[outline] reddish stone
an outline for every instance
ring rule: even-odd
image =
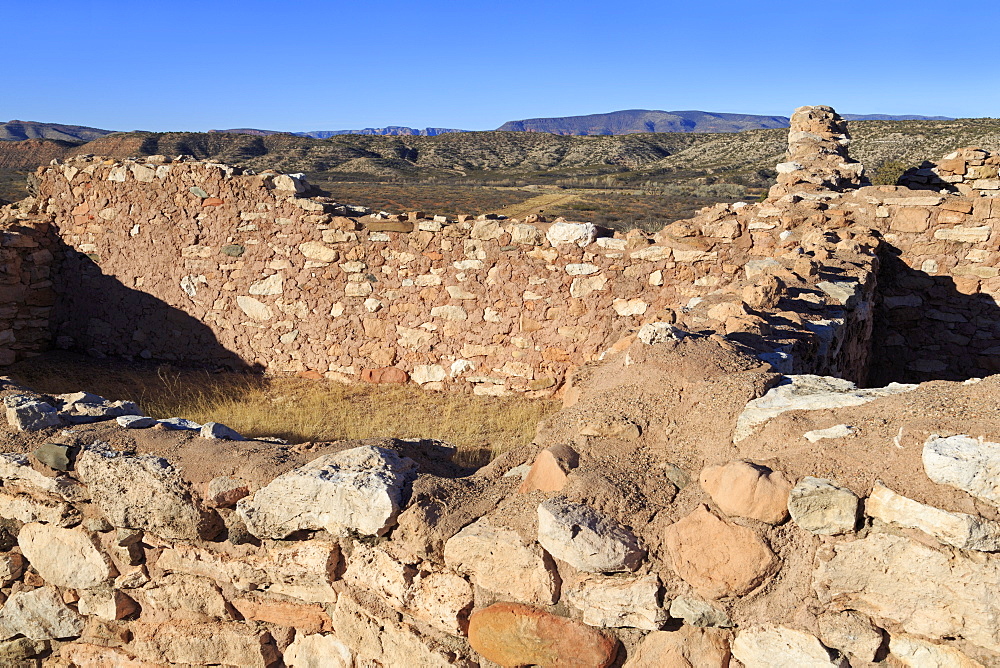
[[[567,473],[578,465],[578,454],[569,446],[557,445],[539,452],[529,472],[519,488],[519,493],[526,493],[534,491],[555,492],[562,490],[568,481]]]
[[[236,598],[231,601],[233,606],[245,619],[272,623],[282,626],[293,627],[299,632],[305,634],[312,634],[327,631],[332,631],[332,620],[319,604],[308,605],[267,599],[260,597],[246,598]]]
[[[90,206],[88,202],[83,202],[75,207],[71,212],[71,215],[78,216],[82,216],[90,212]]]
[[[375,369],[363,369],[361,373],[361,381],[376,384],[387,383],[404,384],[408,382],[409,378],[408,374],[404,370],[394,367],[386,367]]]
[[[617,640],[609,637],[594,628],[573,620],[548,613],[535,607],[512,603],[497,603],[474,613],[469,620],[469,641],[472,647],[485,658],[503,666],[535,665],[541,668],[606,668],[615,660],[618,648]]]
[[[211,206],[219,206],[224,203],[222,199],[215,197],[209,197],[202,201],[202,207]]]
[[[305,379],[314,380],[321,380],[325,377],[319,372],[314,370],[306,370],[297,372],[297,377]]]

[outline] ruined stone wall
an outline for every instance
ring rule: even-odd
[[[48,349],[50,345],[50,316],[55,299],[53,270],[55,244],[48,221],[33,219],[18,219],[13,207],[0,207],[0,312],[0,364],[8,364]]]
[[[647,322],[676,321],[691,302],[724,289],[738,290],[744,278],[740,268],[754,256],[764,256],[781,243],[777,226],[757,225],[736,206],[724,205],[706,213],[697,226],[673,225],[657,235],[604,236],[590,224],[528,224],[513,220],[442,221],[412,215],[413,221],[354,216],[328,199],[304,197],[292,176],[240,175],[226,166],[160,159],[121,163],[85,158],[39,170],[40,189],[64,247],[58,285],[61,301],[52,321],[56,344],[99,354],[227,364],[337,378],[399,378],[399,370],[427,388],[472,387],[476,393],[551,392],[571,369],[592,360]],[[746,309],[723,317],[722,330],[760,332]],[[799,347],[818,346],[806,329]]]

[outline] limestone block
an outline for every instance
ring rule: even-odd
[[[532,225],[526,224],[517,224],[512,226],[510,232],[512,237],[511,244],[520,244],[537,246],[542,244],[545,238],[541,230]]]
[[[623,668],[728,668],[730,664],[730,633],[719,629],[694,628],[685,626],[675,632],[655,631],[645,636],[630,654]]]
[[[23,554],[43,579],[58,586],[79,589],[95,587],[105,582],[115,573],[107,557],[101,553],[90,535],[82,529],[65,529],[46,524],[30,523],[23,526],[18,535],[18,544]]]
[[[130,646],[133,652],[145,660],[164,663],[182,664],[239,666],[243,668],[268,668],[279,660],[280,654],[272,643],[270,634],[264,629],[259,630],[239,622],[227,622],[208,624],[175,623],[171,622],[156,624],[138,622],[131,626],[135,638]]]
[[[462,635],[470,612],[473,606],[473,589],[471,584],[464,578],[454,573],[441,571],[421,572],[415,577],[407,602],[405,613],[451,635]]]
[[[682,619],[686,625],[698,627],[710,627],[729,628],[734,626],[726,612],[705,601],[686,597],[678,597],[672,600],[669,607],[669,614],[671,618]]]
[[[58,590],[54,587],[43,587],[26,592],[22,591],[12,594],[0,610],[0,640],[7,640],[19,634],[33,640],[68,639],[80,636],[85,624],[84,619],[65,604]]]
[[[405,608],[416,571],[414,567],[400,562],[378,547],[367,547],[356,543],[343,577],[344,581],[354,587],[366,589],[376,595],[394,609],[401,610]]]
[[[827,648],[816,638],[810,634],[784,627],[772,625],[742,630],[738,633],[732,645],[732,655],[748,668],[822,668],[827,667],[848,668],[848,662]]]
[[[648,308],[649,304],[641,299],[636,298],[627,300],[623,299],[614,299],[612,306],[616,313],[621,317],[637,316],[645,314]]]
[[[267,321],[273,319],[273,312],[269,306],[252,297],[242,296],[237,296],[237,305],[247,316],[253,320],[260,321]]]
[[[331,634],[315,634],[305,635],[297,633],[295,639],[286,649],[283,655],[285,665],[289,668],[353,668],[354,664],[353,654],[349,648],[335,636]]]
[[[921,207],[900,208],[890,220],[890,229],[900,232],[915,233],[920,233],[926,231],[929,226],[929,210]]]
[[[957,548],[993,552],[1000,551],[1000,523],[980,517],[962,513],[952,513],[916,501],[900,495],[877,481],[865,504],[865,511],[869,516],[886,523],[909,528],[917,529],[934,537],[943,543]]]
[[[570,287],[570,296],[576,298],[582,298],[596,291],[601,291],[605,290],[608,279],[604,274],[596,274],[586,277],[578,277],[573,280]]]
[[[126,429],[144,429],[153,427],[158,421],[154,418],[138,415],[125,415],[115,418],[118,425]]]
[[[614,661],[617,649],[617,642],[593,628],[579,622],[551,614],[539,609],[515,603],[497,603],[476,612],[471,616],[469,626],[469,643],[482,657],[504,666],[561,666],[576,665],[597,668],[606,668]]]
[[[667,322],[654,322],[644,324],[639,330],[637,334],[638,340],[647,345],[653,345],[670,341],[678,341],[685,337],[687,333]]]
[[[32,666],[36,664],[23,661],[47,653],[51,647],[51,643],[46,640],[33,640],[29,638],[22,637],[0,643],[0,665],[4,665],[18,668],[24,666]],[[82,668],[90,668],[85,666]]]
[[[140,660],[120,649],[95,644],[79,642],[74,642],[60,647],[60,657],[71,662],[74,668],[107,668],[111,665],[115,668],[161,668],[162,664]]]
[[[49,404],[28,395],[10,395],[4,399],[8,424],[20,431],[33,431],[62,425],[63,421],[54,407]]]
[[[935,230],[934,235],[935,239],[965,243],[981,243],[989,240],[992,228],[988,226],[970,227],[957,226],[953,228],[943,228]]]
[[[551,246],[555,247],[560,244],[569,243],[584,247],[594,242],[597,236],[597,231],[595,225],[588,223],[576,223],[556,222],[550,226],[545,235]]]
[[[251,496],[240,500],[237,505],[237,511],[251,533],[261,538],[283,539],[302,529],[323,529],[335,535],[341,535],[352,529],[366,535],[382,535],[393,525],[401,509],[404,488],[415,476],[416,463],[390,450],[371,446],[363,446],[334,454],[321,456],[308,464],[280,476]]]
[[[457,321],[465,321],[469,318],[466,311],[463,307],[455,305],[434,306],[431,310],[431,316],[448,320]]]
[[[826,612],[817,618],[821,640],[827,646],[844,652],[862,661],[873,662],[883,642],[883,633],[865,616],[855,611]]]
[[[631,253],[630,256],[633,260],[652,262],[656,262],[670,260],[673,256],[673,249],[663,246],[651,245]]]
[[[895,622],[906,632],[932,639],[958,637],[995,652],[1000,651],[1000,624],[997,619],[1000,608],[1000,558],[978,554],[974,559],[952,551],[943,552],[902,537],[884,534],[871,534],[867,538],[834,544],[832,558],[819,561],[813,577],[813,587],[822,603],[836,602],[838,608],[856,610],[877,619]]]
[[[93,501],[101,510],[112,525],[120,528],[139,529],[167,539],[193,539],[213,537],[219,530],[218,517],[202,509],[194,499],[188,484],[179,472],[165,460],[158,457],[145,455],[128,455],[109,450],[104,451],[86,450],[79,455],[76,464],[76,474],[80,481],[86,484]]]
[[[738,418],[733,440],[737,443],[749,436],[757,426],[785,412],[793,410],[822,410],[861,405],[882,397],[914,390],[918,385],[893,383],[881,388],[857,388],[855,384],[843,379],[827,376],[804,374],[785,376],[780,384],[771,389],[763,396],[749,402]]]
[[[2,552],[0,555],[0,587],[5,587],[9,586],[11,582],[19,578],[24,571],[25,563],[25,559],[19,554],[12,552]]]
[[[93,589],[79,591],[78,611],[83,615],[94,616],[107,621],[112,621],[122,619],[135,612],[138,608],[135,601],[123,592],[115,590],[110,587],[102,587]]]
[[[838,486],[827,480],[811,477],[805,477],[792,489],[788,501],[788,508],[794,522],[800,527],[815,534],[824,535],[837,535],[853,531],[857,524],[860,502],[859,498],[849,489]]]
[[[908,668],[985,668],[982,664],[971,659],[963,653],[954,648],[927,642],[918,638],[901,634],[893,634],[890,638],[889,649],[892,657]]]
[[[233,429],[223,424],[214,422],[208,422],[203,424],[200,430],[201,437],[207,439],[216,440],[243,441],[247,439]]]
[[[410,373],[410,378],[418,384],[423,385],[429,383],[442,381],[447,378],[447,373],[442,365],[416,365]]]
[[[598,272],[601,270],[598,266],[588,263],[572,263],[565,266],[566,273],[572,276],[583,276],[593,274]]]
[[[19,493],[0,490],[0,517],[17,520],[23,522],[38,522],[65,527],[71,526],[79,522],[81,516],[79,511],[71,505],[44,493]]]
[[[793,486],[782,473],[773,471],[766,467],[743,461],[734,461],[726,464],[706,467],[700,474],[700,486],[708,493],[719,508],[728,515],[753,518],[772,524],[778,524],[788,517],[788,494]]]
[[[373,288],[370,282],[365,281],[363,282],[349,282],[345,287],[345,296],[358,298],[367,297],[373,293]]]
[[[176,574],[157,579],[153,585],[135,590],[131,593],[142,606],[142,619],[147,622],[185,621],[196,622],[206,622],[218,620],[231,620],[232,616],[220,589],[207,578]]]
[[[308,259],[320,262],[327,263],[335,262],[339,258],[339,254],[337,250],[333,249],[321,242],[313,241],[301,243],[298,247],[299,252]]]
[[[474,668],[470,662],[456,658],[450,649],[442,647],[410,626],[379,617],[363,607],[350,594],[346,593],[339,597],[332,615],[335,634],[356,656],[357,665],[369,665],[361,660],[373,661],[382,666],[420,666],[424,668]]]
[[[945,438],[933,434],[924,444],[922,458],[925,472],[932,481],[959,489],[995,505],[1000,506],[1000,443],[977,440],[964,435],[958,435]]]
[[[807,431],[803,436],[809,441],[813,443],[826,439],[846,438],[855,432],[854,427],[844,424],[840,424],[824,429]]]
[[[279,295],[283,293],[283,275],[279,272],[259,281],[252,283],[248,290],[249,294],[254,295],[262,296]]]
[[[497,239],[505,233],[498,220],[477,220],[473,225],[470,234],[471,239],[484,240],[490,240]]]
[[[563,601],[582,613],[582,621],[590,626],[607,628],[626,627],[652,631],[660,629],[667,619],[667,613],[658,603],[660,584],[657,574],[629,578],[593,576],[585,578],[564,591]]]
[[[570,502],[563,497],[556,497],[538,505],[538,541],[553,557],[563,560],[579,570],[590,572],[611,572],[634,571],[645,557],[645,551],[641,549],[634,534],[613,519],[601,515],[586,505]]]
[[[701,594],[709,598],[746,594],[762,583],[776,571],[780,562],[763,540],[750,529],[725,522],[709,512],[707,507],[701,506],[684,518],[665,529],[665,542],[673,567],[677,574]]]
[[[219,583],[231,585],[240,591],[259,590],[283,595],[309,602],[329,603],[337,601],[336,591],[331,587],[341,555],[337,544],[315,539],[308,541],[273,547],[262,554],[238,558],[206,549],[182,544],[164,550],[156,563],[157,567],[166,572],[200,576],[212,579]]]
[[[475,585],[507,598],[532,604],[551,605],[558,600],[559,585],[551,559],[534,543],[527,546],[516,531],[493,525],[486,517],[465,527],[445,543],[444,558],[447,566],[456,571],[467,574]]]

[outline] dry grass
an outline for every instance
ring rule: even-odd
[[[27,360],[7,369],[9,377],[38,391],[53,394],[85,390],[108,398],[136,401],[148,415],[159,418],[178,416],[201,422],[219,421],[250,437],[277,436],[295,443],[377,437],[434,438],[458,446],[457,460],[464,465],[481,465],[508,449],[531,442],[538,422],[557,408],[557,402],[511,398],[475,397],[467,394],[426,392],[412,386],[343,385],[334,382],[173,369],[169,367],[137,367],[61,357]]]

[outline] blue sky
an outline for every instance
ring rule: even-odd
[[[597,113],[630,108],[715,111],[786,115],[803,104],[831,104],[843,113],[906,113],[963,117],[1000,116],[1000,85],[993,34],[1000,18],[1000,3],[944,3],[919,0],[821,3],[778,0],[752,3],[715,0],[608,2],[547,0],[389,2],[168,0],[159,2],[38,1],[27,10],[6,0],[10,21],[1,44],[7,61],[0,101],[0,118],[70,123],[120,130],[197,130],[248,127],[296,131],[396,125],[491,129],[510,119]]]

